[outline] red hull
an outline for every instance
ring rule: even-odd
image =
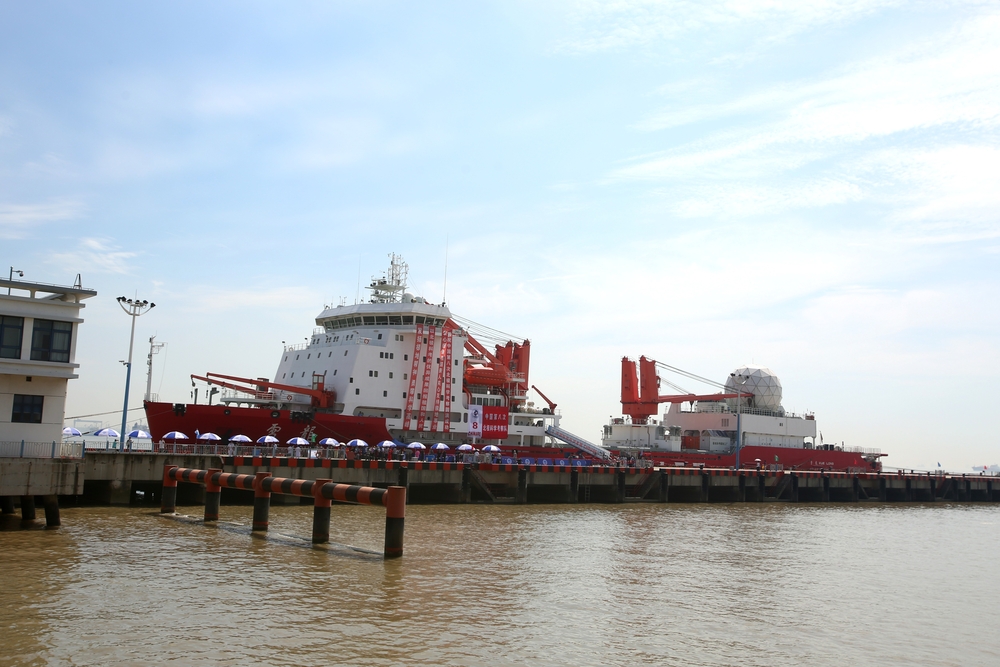
[[[302,437],[312,441],[331,437],[343,442],[357,437],[373,444],[391,438],[383,418],[373,417],[361,417],[321,413],[311,414],[269,409],[230,407],[223,405],[178,405],[163,403],[145,402],[145,411],[153,440],[158,441],[169,431],[179,431],[194,438],[195,431],[216,433],[225,441],[236,434],[243,434],[254,440],[265,435],[273,435],[283,443],[293,437]]]
[[[244,434],[254,440],[264,435],[274,435],[283,443],[293,437],[302,437],[314,442],[329,436],[343,442],[357,438],[373,443],[392,438],[383,418],[350,416],[321,413],[311,415],[281,410],[200,405],[177,406],[173,404],[146,402],[145,409],[153,441],[158,441],[169,431],[180,431],[194,438],[195,431],[216,433],[225,441],[236,434]],[[881,467],[866,460],[861,453],[826,450],[749,446],[741,449],[740,460],[742,468],[753,468],[758,458],[765,467],[779,465],[786,470],[832,470],[856,472],[873,472]],[[735,454],[712,454],[683,451],[645,453],[644,457],[658,466],[704,466],[710,468],[729,468],[735,466]],[[521,447],[503,445],[503,456],[510,456],[516,451],[519,457],[557,459],[580,453],[573,448]]]

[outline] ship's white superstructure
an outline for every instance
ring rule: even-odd
[[[467,328],[459,325],[446,304],[433,304],[406,291],[407,266],[394,254],[387,274],[370,282],[371,302],[325,308],[315,319],[316,327],[304,344],[285,345],[273,383],[330,392],[336,397],[326,412],[353,416],[385,418],[386,428],[399,440],[428,439],[453,442],[469,440],[469,405],[508,408],[507,438],[491,440],[485,432],[479,440],[534,446],[553,444],[545,429],[559,424],[559,415],[550,410],[536,408],[526,400],[526,373],[515,372],[513,361],[501,369],[498,361],[474,339]],[[288,390],[263,392],[255,397],[239,391],[224,392],[222,402],[238,405],[267,405],[307,413],[313,406],[312,396]],[[527,362],[527,341],[509,342],[507,348],[523,348],[525,369]]]

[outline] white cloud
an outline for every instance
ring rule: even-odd
[[[87,272],[119,274],[127,274],[133,272],[129,261],[139,253],[121,250],[108,239],[84,238],[80,242],[78,248],[72,252],[54,253],[48,259],[49,263],[59,265],[67,265],[75,267],[86,266]]]
[[[0,239],[21,239],[26,237],[32,229],[53,221],[73,219],[79,215],[83,206],[78,202],[66,200],[58,200],[42,204],[0,204]]]
[[[764,43],[779,41],[819,25],[837,24],[889,7],[901,4],[898,0],[829,0],[817,2],[798,2],[794,0],[708,0],[701,2],[681,0],[621,0],[613,1],[588,0],[568,3],[574,34],[558,44],[559,50],[571,52],[597,52],[666,44],[689,35],[721,30],[733,26],[740,26]]]

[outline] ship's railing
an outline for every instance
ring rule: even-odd
[[[301,344],[285,345],[284,348],[284,352],[293,351],[303,350],[308,347],[308,343],[299,343]]]
[[[0,441],[0,458],[68,459],[80,459],[83,455],[83,448],[82,443],[51,441],[53,442],[42,442],[19,440],[21,441]]]

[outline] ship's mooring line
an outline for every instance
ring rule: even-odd
[[[117,410],[113,410],[106,412],[75,416],[67,417],[66,416],[65,420],[72,419],[76,419],[97,416],[101,416],[111,414],[119,414],[122,412]],[[131,408],[127,411],[129,412],[143,409],[143,406],[138,406],[140,407]]]

